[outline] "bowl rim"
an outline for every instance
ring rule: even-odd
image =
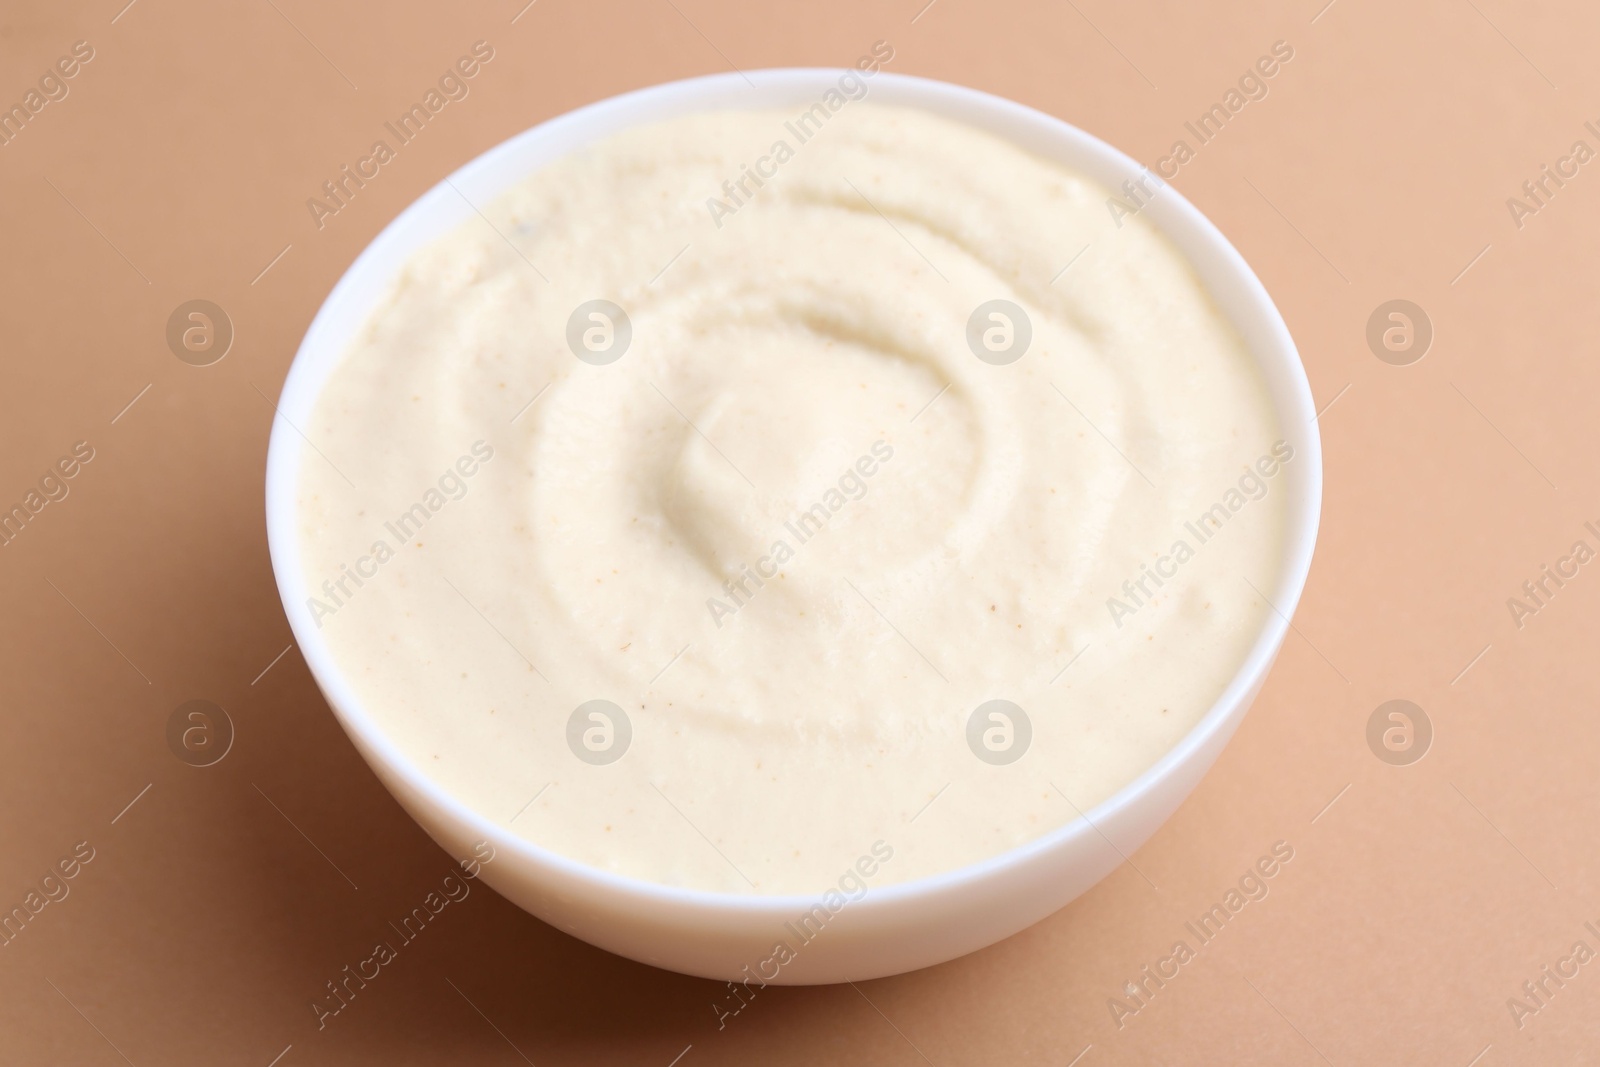
[[[414,199],[366,245],[325,298],[298,346],[276,405],[266,463],[265,516],[273,573],[296,644],[335,716],[369,764],[380,763],[422,800],[497,849],[505,848],[533,867],[607,892],[683,911],[744,914],[753,919],[784,919],[816,902],[822,893],[747,894],[669,885],[594,867],[522,837],[447,791],[399,748],[365,706],[310,615],[306,602],[311,580],[301,567],[297,497],[304,439],[287,414],[313,411],[330,371],[343,357],[344,345],[324,341],[361,279],[376,273],[386,286],[402,266],[388,252],[412,235],[404,232],[435,207],[443,191],[479,185],[503,160],[541,140],[568,138],[587,126],[602,130],[593,137],[664,117],[708,110],[783,106],[775,101],[752,104],[738,99],[753,89],[777,98],[804,88],[816,95],[850,72],[863,77],[873,94],[894,96],[891,101],[974,125],[1018,143],[1007,131],[1030,129],[1099,164],[1096,169],[1138,175],[1151,170],[1103,140],[1048,113],[987,92],[942,81],[880,70],[869,77],[852,68],[785,67],[706,75],[635,89],[549,118],[483,151]],[[1206,242],[1240,286],[1268,336],[1265,344],[1245,344],[1263,373],[1274,360],[1287,375],[1287,400],[1269,387],[1283,438],[1296,418],[1306,425],[1297,447],[1296,481],[1288,493],[1278,574],[1266,599],[1271,609],[1237,670],[1204,715],[1154,763],[1099,804],[1027,842],[965,865],[876,887],[850,905],[853,911],[875,911],[946,894],[1021,867],[1140,805],[1177,769],[1202,753],[1221,731],[1231,730],[1276,657],[1309,575],[1321,513],[1322,452],[1310,382],[1287,326],[1263,284],[1232,244],[1207,217],[1163,180],[1148,206],[1159,230],[1177,243],[1170,227],[1188,228],[1190,239]],[[1214,274],[1182,253],[1214,300]],[[584,142],[581,138],[552,155],[563,156]],[[362,322],[374,309],[370,300],[356,317]],[[1229,322],[1244,334],[1236,315]]]

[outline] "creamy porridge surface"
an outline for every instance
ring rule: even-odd
[[[412,259],[328,382],[309,425],[298,510],[312,614],[365,706],[417,767],[477,811],[537,844],[590,866],[661,883],[740,893],[812,893],[880,842],[874,885],[926,876],[995,855],[1071,821],[1148,769],[1201,718],[1236,672],[1271,608],[1259,597],[1278,569],[1290,448],[1283,443],[1261,374],[1186,262],[1140,214],[1114,221],[1103,188],[995,137],[939,117],[863,101],[800,128],[790,112],[722,112],[679,118],[615,135],[541,169]]]

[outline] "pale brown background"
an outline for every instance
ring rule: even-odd
[[[1313,0],[1158,4],[939,1],[913,21],[924,0],[769,4],[695,0],[590,3],[518,0],[335,6],[309,0],[31,2],[0,9],[0,103],[9,104],[79,38],[98,55],[0,157],[0,503],[10,506],[74,441],[89,439],[98,456],[0,557],[0,904],[8,910],[72,843],[89,839],[98,856],[0,957],[0,1059],[7,1063],[269,1065],[357,1063],[646,1064],[778,1063],[1101,1064],[1559,1064],[1600,1045],[1600,961],[1589,965],[1519,1031],[1505,1001],[1600,919],[1595,652],[1600,576],[1589,567],[1519,631],[1504,601],[1600,518],[1593,334],[1600,163],[1591,164],[1519,232],[1504,201],[1600,117],[1600,11],[1581,2]],[[992,949],[930,971],[849,987],[767,991],[719,1032],[712,1007],[723,987],[634,965],[561,935],[482,888],[441,918],[321,1033],[307,1002],[433,885],[449,862],[389,797],[349,745],[294,650],[260,675],[290,641],[269,570],[261,499],[271,403],[308,321],[350,260],[403,206],[467,159],[538,121],[625,90],[736,66],[847,65],[881,38],[897,50],[889,69],[962,83],[1041,107],[1151,162],[1276,39],[1291,42],[1296,57],[1175,183],[1236,243],[1277,299],[1311,375],[1327,452],[1324,529],[1296,630],[1238,736],[1194,796],[1134,859],[1156,887],[1126,866],[1058,915]],[[466,101],[453,104],[320,233],[303,203],[478,38],[497,49]],[[1119,1031],[1105,1002],[1279,838],[1297,850],[1270,890]],[[181,364],[163,341],[168,313],[192,297],[217,301],[238,329],[231,354],[208,369]],[[184,765],[166,747],[167,716],[193,697],[223,704],[239,730],[228,758],[205,770]],[[1363,340],[1371,310],[1398,296],[1421,303],[1438,333],[1430,354],[1410,368],[1380,364]],[[1417,701],[1435,723],[1433,750],[1412,767],[1385,766],[1363,737],[1371,710],[1395,696]]]

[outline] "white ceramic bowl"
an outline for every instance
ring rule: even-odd
[[[1275,658],[1308,574],[1320,512],[1321,454],[1310,387],[1287,328],[1259,280],[1219,230],[1174,190],[1166,187],[1142,211],[1187,256],[1258,362],[1297,462],[1284,468],[1288,529],[1281,566],[1267,593],[1275,606],[1228,686],[1200,722],[1152,767],[1084,817],[998,856],[932,877],[872,889],[834,916],[815,940],[800,946],[784,928],[818,903],[817,897],[732,895],[663,886],[596,870],[524,840],[436,786],[395,744],[357,694],[310,616],[296,520],[296,500],[304,443],[294,425],[308,425],[317,396],[351,340],[414,250],[471,217],[473,210],[456,190],[480,206],[540,166],[586,143],[634,125],[698,111],[734,108],[804,108],[837,82],[841,69],[785,69],[735,74],[708,76],[649,88],[593,104],[530,129],[476,158],[412,204],[380,234],[347,271],[317,314],[288,373],[271,437],[266,476],[266,516],[275,577],[297,643],[323,693],[355,745],[395,797],[443,848],[461,858],[485,840],[497,851],[480,876],[501,894],[553,926],[622,956],[689,974],[728,980],[762,980],[775,944],[785,940],[798,950],[772,982],[802,984],[868,979],[937,964],[992,944],[1046,917],[1097,883],[1151,836],[1202,778],[1243,718]],[[870,99],[923,109],[991,131],[1043,157],[1059,161],[1113,190],[1144,171],[1134,160],[1077,128],[1017,103],[945,83],[879,72],[870,79]]]

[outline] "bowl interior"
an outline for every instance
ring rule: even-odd
[[[845,73],[835,69],[794,69],[707,76],[633,92],[579,109],[521,133],[468,163],[417,199],[374,240],[342,277],[312,321],[286,379],[269,443],[265,511],[274,573],[297,644],[340,721],[369,759],[379,761],[412,791],[498,847],[516,851],[534,862],[622,891],[685,903],[786,915],[811,898],[797,895],[751,897],[659,885],[590,868],[524,840],[477,813],[438,787],[387,737],[348,682],[310,615],[296,519],[298,482],[304,444],[296,426],[307,424],[319,394],[349,345],[413,252],[461,224],[519,179],[555,159],[624,128],[693,112],[729,109],[809,107]],[[1098,825],[1149,793],[1171,769],[1192,757],[1218,731],[1235,726],[1242,705],[1267,670],[1285,634],[1309,570],[1320,510],[1321,453],[1309,383],[1288,330],[1260,281],[1219,231],[1172,188],[1164,186],[1141,210],[1190,261],[1259,364],[1284,436],[1301,460],[1285,470],[1287,499],[1283,559],[1268,594],[1274,608],[1225,691],[1190,732],[1144,773],[1086,815]],[[1001,135],[1034,153],[1073,168],[1112,191],[1148,172],[1140,164],[1089,134],[1029,107],[963,87],[880,71],[868,81],[868,100],[927,110]],[[898,899],[989,875],[1083,831],[1084,820],[1076,820],[998,856],[945,873],[876,889],[864,903],[889,907]]]

